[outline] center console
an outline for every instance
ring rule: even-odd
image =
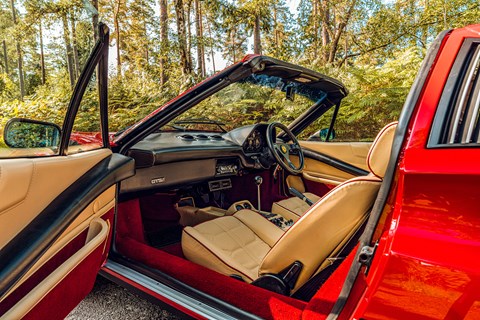
[[[284,231],[288,230],[295,222],[291,219],[287,219],[279,214],[269,212],[261,211],[256,210],[252,204],[247,200],[242,201],[238,201],[231,205],[227,211],[231,214],[243,209],[248,209],[254,211],[258,213]]]
[[[286,231],[294,224],[294,220],[289,220],[278,214],[256,210],[252,204],[248,200],[238,201],[231,205],[227,210],[211,206],[203,208],[195,207],[194,203],[183,200],[176,205],[176,208],[180,215],[180,224],[184,226],[193,226],[203,222],[228,215],[232,215],[238,211],[245,209],[249,209],[258,213],[284,231]]]
[[[283,231],[287,231],[294,223],[295,222],[291,219],[288,220],[282,216],[278,214],[268,212],[260,211],[259,214],[260,214],[272,223],[283,230]]]

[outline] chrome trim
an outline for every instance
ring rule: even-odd
[[[226,319],[236,319],[230,315],[192,298],[165,285],[157,281],[138,272],[113,261],[108,260],[104,268],[111,270],[136,283],[156,293],[181,306],[196,313],[197,314],[208,319],[217,319],[221,320]]]

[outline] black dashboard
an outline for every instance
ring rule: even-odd
[[[274,163],[266,143],[266,134],[267,124],[257,124],[238,128],[226,133],[179,131],[160,132],[151,134],[130,149],[128,155],[136,160],[137,174],[121,183],[121,193],[131,192],[161,188],[174,187],[220,177],[240,175],[245,171],[267,169]]]

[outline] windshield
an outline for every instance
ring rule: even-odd
[[[234,83],[210,96],[202,101],[186,112],[178,116],[163,127],[161,131],[201,131],[224,132],[243,126],[264,122],[278,121],[287,124],[291,122],[314,104],[326,97],[326,93],[303,84],[286,80],[275,76],[253,74],[238,82]]]

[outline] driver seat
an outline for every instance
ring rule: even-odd
[[[313,276],[329,264],[327,259],[337,253],[367,218],[375,200],[388,164],[396,123],[391,123],[381,131],[372,145],[367,160],[371,172],[368,176],[353,178],[334,188],[315,204],[291,227],[285,232],[256,212],[247,209],[239,211],[232,216],[226,216],[205,222],[193,227],[185,227],[182,234],[182,247],[185,257],[191,261],[223,274],[238,277],[248,282],[267,288],[285,287],[286,290],[273,290],[287,294],[294,292]]]

